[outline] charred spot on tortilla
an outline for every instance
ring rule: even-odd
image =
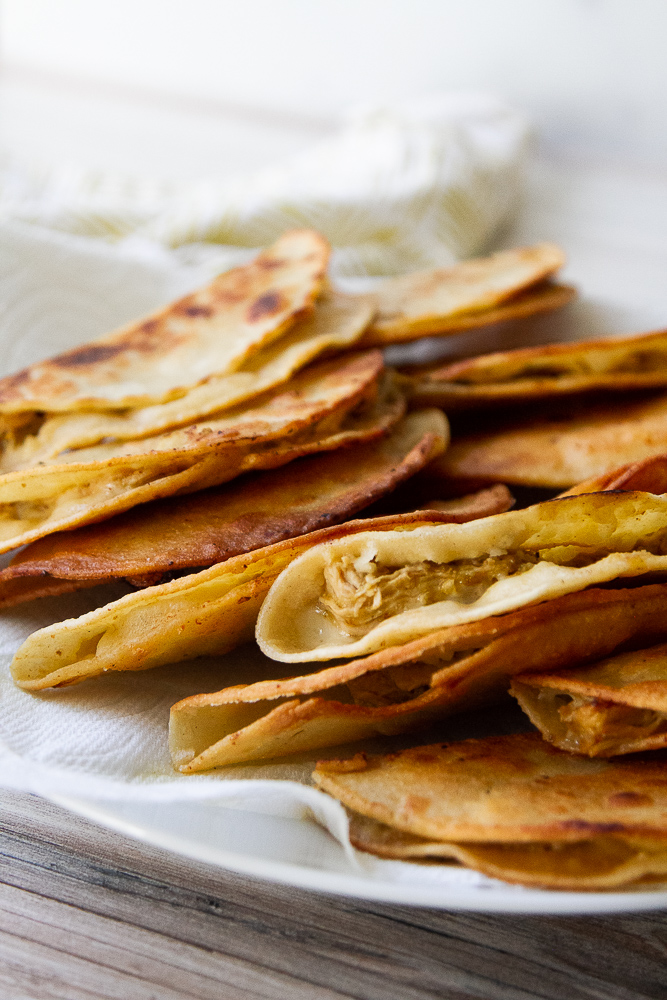
[[[284,298],[278,291],[266,293],[253,302],[248,311],[248,318],[250,322],[254,322],[263,317],[273,315],[279,312],[285,305]]]

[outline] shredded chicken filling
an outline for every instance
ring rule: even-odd
[[[571,750],[581,752],[623,750],[623,745],[641,738],[667,731],[667,714],[648,709],[642,709],[613,702],[560,692],[548,692],[553,698],[553,707],[565,729],[562,745]]]
[[[347,556],[330,560],[324,569],[325,591],[320,600],[320,608],[346,634],[356,637],[364,635],[377,624],[395,615],[446,600],[454,600],[462,604],[473,604],[498,580],[525,572],[539,561],[539,555],[519,550],[505,555],[456,560],[445,565],[426,561],[408,565],[395,569],[370,561]]]

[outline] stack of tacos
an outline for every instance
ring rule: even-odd
[[[499,878],[553,888],[602,888],[667,879],[667,769],[660,759],[625,758],[667,746],[667,333],[533,348],[397,372],[387,367],[380,347],[486,327],[561,307],[575,294],[553,279],[564,257],[551,243],[507,251],[451,268],[386,280],[364,295],[343,294],[327,282],[327,243],[313,231],[293,231],[253,260],[154,316],[0,381],[0,552],[22,547],[0,573],[0,607],[122,578],[137,589],[111,604],[36,632],[17,650],[12,667],[15,682],[27,692],[76,683],[108,671],[142,670],[203,655],[221,655],[254,638],[271,668],[247,683],[189,697],[172,707],[169,740],[174,767],[186,774],[412,732],[514,696],[539,731],[370,756],[364,751],[317,766],[314,781],[349,807],[353,844],[385,857],[465,864]],[[563,494],[515,510],[508,486]]]

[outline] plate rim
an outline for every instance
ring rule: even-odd
[[[527,888],[516,894],[479,886],[433,886],[389,881],[362,875],[340,873],[289,862],[269,860],[223,848],[212,848],[148,824],[143,825],[114,813],[112,799],[109,803],[56,793],[43,793],[48,800],[98,825],[162,850],[235,873],[307,891],[387,904],[476,913],[553,916],[615,914],[667,909],[667,890],[646,890],[639,892],[570,892]]]

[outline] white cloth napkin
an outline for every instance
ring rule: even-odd
[[[231,183],[182,186],[150,185],[56,169],[30,175],[7,165],[0,176],[0,375],[104,333],[186,292],[296,225],[316,226],[335,244],[337,272],[347,275],[382,274],[442,264],[484,247],[516,203],[526,134],[525,119],[498,101],[480,98],[443,98],[416,105],[370,111],[355,116],[341,133],[293,160]],[[0,784],[49,795],[165,801],[215,797],[240,807],[292,816],[315,815],[349,849],[346,815],[338,803],[306,785],[316,757],[240,767],[209,775],[183,777],[171,769],[166,742],[169,707],[183,697],[251,679],[259,669],[274,677],[276,666],[247,648],[217,660],[197,661],[140,673],[112,674],[65,689],[29,695],[13,686],[8,668],[17,646],[35,629],[83,613],[123,594],[125,585],[117,584],[20,606],[0,615]]]
[[[118,244],[133,239],[165,247],[209,249],[218,267],[245,258],[248,248],[264,247],[289,227],[308,226],[321,230],[335,247],[334,272],[341,275],[383,275],[437,266],[484,251],[517,204],[528,131],[525,117],[494,97],[459,94],[355,111],[337,134],[287,161],[224,182],[209,178],[196,183],[171,184],[78,170],[72,167],[34,169],[30,172],[8,163],[0,173],[0,217]]]

